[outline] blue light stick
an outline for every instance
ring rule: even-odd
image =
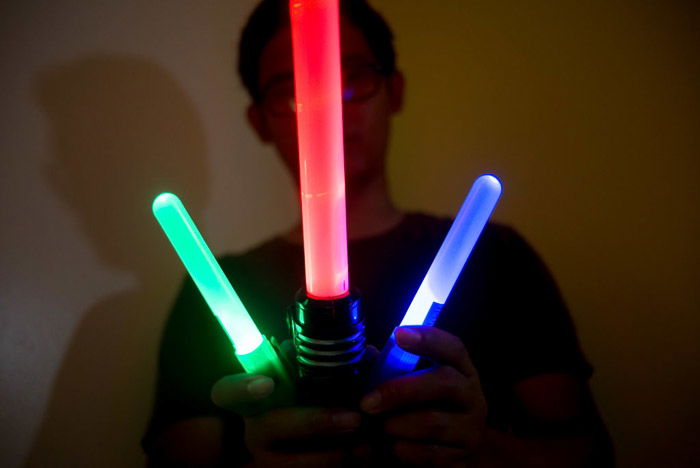
[[[453,223],[399,326],[434,325],[443,306],[500,197],[502,188],[498,179],[492,175],[482,175],[474,182]],[[374,365],[369,381],[372,386],[413,370],[419,359],[417,355],[405,351],[398,346],[395,339],[395,329]]]

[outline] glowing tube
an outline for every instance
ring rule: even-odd
[[[433,303],[444,304],[499,199],[501,192],[501,185],[497,178],[491,175],[482,175],[476,180],[462,205],[411,304],[399,326],[416,325],[433,325],[438,317],[432,317],[429,313]]]
[[[179,198],[172,193],[163,193],[155,198],[152,208],[155,216],[213,313],[220,323],[235,349],[236,355],[244,368],[248,373],[284,374],[282,364],[269,341],[261,335],[241,301],[212,254]]]
[[[497,178],[491,175],[482,175],[476,180],[462,205],[412,302],[399,326],[424,325],[433,326],[470,254],[497,203],[501,193],[501,185]],[[385,347],[375,367],[375,383],[412,370],[420,358],[399,348],[393,332]]]
[[[294,63],[295,95],[299,150],[301,201],[307,294],[314,299],[332,299],[346,296],[349,292],[346,221],[342,118],[339,24],[338,0],[290,0],[290,12]]]

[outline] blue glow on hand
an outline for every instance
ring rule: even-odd
[[[420,356],[404,350],[397,344],[394,331],[375,362],[372,369],[369,379],[370,387],[373,387],[382,382],[407,373],[414,369],[420,358]]]

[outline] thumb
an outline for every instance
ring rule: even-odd
[[[211,395],[212,401],[218,406],[223,408],[232,410],[242,404],[256,402],[266,397],[272,393],[275,387],[273,379],[263,375],[251,375],[243,373],[226,376],[217,381],[212,388]]]

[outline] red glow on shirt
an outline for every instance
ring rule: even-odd
[[[307,293],[311,298],[330,299],[346,296],[349,291],[348,269],[342,115],[340,50],[338,0],[290,0],[292,34],[300,172],[302,220],[303,226]]]

